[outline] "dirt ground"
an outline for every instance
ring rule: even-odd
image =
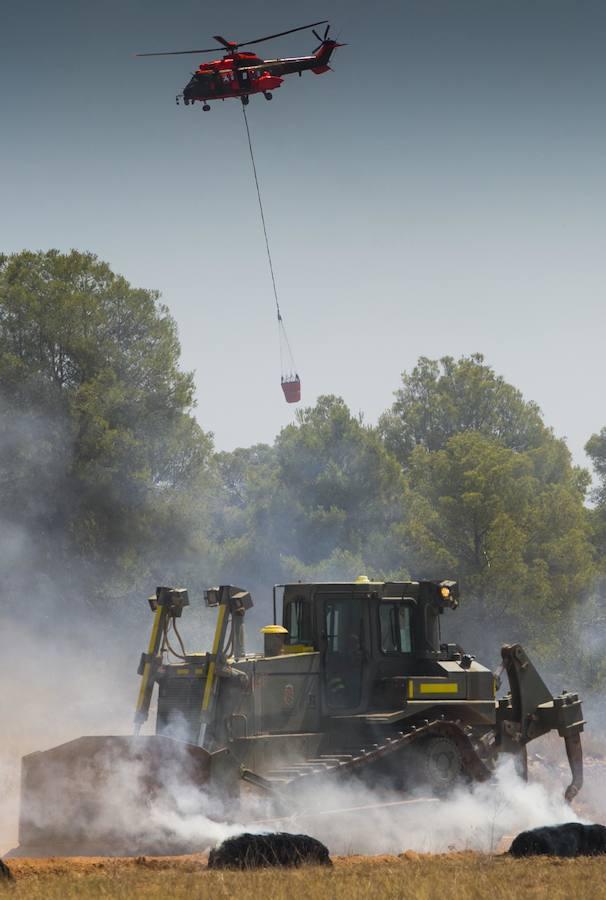
[[[506,855],[485,855],[467,852],[431,856],[408,851],[398,856],[336,857],[333,868],[309,867],[293,870],[258,870],[246,873],[208,871],[205,854],[178,857],[17,859],[8,861],[16,879],[13,887],[0,889],[0,894],[15,900],[71,900],[77,898],[132,898],[184,900],[207,897],[276,900],[287,897],[291,900],[320,896],[338,900],[355,900],[372,897],[426,900],[453,894],[470,898],[501,900],[508,898],[548,898],[558,900],[574,896],[588,900],[606,897],[606,860],[600,858],[515,860]]]

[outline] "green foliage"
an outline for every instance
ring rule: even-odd
[[[495,439],[474,431],[452,436],[441,449],[432,453],[419,445],[410,456],[410,479],[414,499],[410,512],[409,529],[419,570],[428,578],[438,571],[456,573],[462,582],[469,610],[481,624],[499,627],[510,623],[522,628],[544,649],[556,630],[593,583],[594,570],[588,526],[577,477],[568,460],[567,474],[559,469],[556,479],[546,477],[543,451],[518,452],[502,445]]]
[[[224,565],[230,564],[233,571],[245,571],[249,576],[294,579],[315,573],[355,571],[394,572],[403,570],[402,557],[397,528],[403,522],[406,485],[396,461],[387,453],[375,431],[353,416],[339,397],[320,397],[316,405],[297,412],[297,423],[285,428],[276,439],[274,447],[263,445],[218,455],[217,460],[223,487],[223,509],[215,518],[224,553]]]
[[[399,460],[408,477],[411,491],[406,532],[409,545],[409,563],[414,572],[431,578],[445,571],[460,579],[467,603],[465,617],[485,629],[488,624],[502,632],[532,638],[539,649],[555,649],[555,636],[594,584],[595,568],[588,512],[582,504],[590,481],[587,471],[572,466],[568,449],[542,422],[539,408],[497,374],[478,354],[456,360],[447,356],[438,361],[421,358],[411,374],[404,373],[393,407],[380,418],[379,428],[386,446]]]
[[[343,582],[354,581],[359,575],[367,575],[378,580],[382,579],[383,575],[377,572],[359,555],[354,554],[349,551],[337,548],[325,559],[313,564],[306,565],[293,557],[284,560],[285,567],[290,573],[291,581],[312,582]]]
[[[241,448],[229,453],[219,453],[216,457],[220,490],[213,503],[213,535],[221,548],[222,566],[228,581],[258,584],[260,582],[271,583],[282,579],[280,554],[283,548],[283,520],[281,512],[285,515],[275,449],[261,443],[250,448]]]
[[[585,447],[586,452],[591,459],[594,468],[599,480],[599,484],[595,493],[596,499],[599,504],[606,504],[606,426],[597,434],[592,435]]]
[[[599,433],[592,436],[587,443],[585,449],[592,462],[596,474],[598,478],[598,482],[593,492],[593,497],[595,501],[595,507],[590,513],[590,518],[594,542],[599,551],[601,562],[601,575],[604,586],[602,591],[606,596],[606,426]]]
[[[55,554],[85,558],[89,562],[109,562],[131,576],[151,547],[176,547],[180,532],[161,524],[176,497],[198,483],[212,449],[211,439],[202,432],[190,413],[193,406],[193,376],[178,370],[179,346],[175,324],[155,292],[135,289],[91,254],[49,252],[5,256],[0,267],[0,396],[3,408],[0,444],[0,472],[8,493],[4,503],[14,500],[15,520],[45,535]]]
[[[604,658],[604,643],[606,639],[606,426],[597,434],[592,435],[586,445],[585,449],[592,462],[597,478],[597,483],[593,491],[594,507],[587,512],[598,563],[598,572],[593,593],[583,611],[583,618],[578,626],[578,630],[582,636],[583,647],[582,662],[585,670],[586,680],[595,688],[602,688],[606,681],[606,662]]]
[[[402,373],[402,386],[395,394],[396,399],[391,409],[380,418],[379,428],[387,447],[405,467],[415,446],[421,446],[432,452],[441,449],[451,436],[467,432],[477,432],[493,438],[504,446],[521,451],[540,446],[548,432],[541,419],[539,408],[533,403],[525,401],[519,391],[507,383],[485,364],[481,353],[455,361],[452,357],[444,357],[438,361],[422,357],[410,374]]]
[[[371,555],[384,534],[402,521],[406,485],[396,462],[385,449],[374,429],[366,427],[360,419],[352,416],[342,399],[332,396],[319,397],[316,406],[298,411],[297,424],[286,427],[275,441],[281,482],[287,494],[291,520],[291,539],[295,555],[305,563],[315,563],[330,556],[336,547],[362,556],[378,568],[394,563],[384,553],[382,558],[373,560]]]

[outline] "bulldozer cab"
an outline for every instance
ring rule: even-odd
[[[286,630],[284,654],[316,652],[320,654],[322,708],[326,715],[352,713],[362,708],[367,709],[377,701],[377,686],[387,679],[412,675],[418,670],[420,661],[424,673],[428,673],[428,665],[441,654],[439,635],[438,618],[444,608],[457,604],[458,588],[456,582],[421,582],[373,583],[361,576],[356,582],[339,584],[294,584],[282,586],[283,625]]]

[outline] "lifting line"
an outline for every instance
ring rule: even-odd
[[[278,295],[267,229],[257,172],[253,150],[250,131],[248,123],[245,104],[242,102],[242,109],[246,130],[250,155],[256,188],[267,254],[272,283],[277,315],[279,332],[280,338],[283,336],[288,352],[290,364],[296,372],[296,369],[292,352],[288,338],[284,326],[278,299]],[[284,365],[282,344],[282,340],[280,339],[280,354],[281,370],[284,374]]]

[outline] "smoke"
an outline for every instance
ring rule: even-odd
[[[44,790],[40,790],[35,771],[30,776],[35,787],[34,800],[28,807],[27,838],[35,844],[37,828],[52,836],[53,846],[39,845],[40,852],[73,854],[78,849],[90,854],[155,854],[200,852],[217,845],[226,838],[244,831],[260,832],[275,831],[306,832],[326,844],[332,854],[396,854],[407,850],[430,853],[470,850],[490,853],[503,848],[520,831],[538,826],[586,819],[564,802],[562,778],[557,766],[542,766],[539,779],[527,784],[517,776],[512,759],[501,762],[491,782],[458,788],[448,799],[436,799],[422,792],[406,798],[394,791],[371,789],[358,781],[338,784],[327,779],[306,796],[295,787],[285,797],[298,810],[287,818],[274,816],[269,798],[243,790],[240,803],[227,792],[215,792],[206,785],[197,788],[193,785],[191,750],[185,743],[167,739],[160,748],[155,740],[130,738],[123,742],[108,738],[96,745],[78,742],[71,757],[51,756],[44,761]]]
[[[424,792],[405,799],[392,792],[379,793],[359,785],[333,786],[326,784],[320,792],[322,808],[315,801],[316,808],[280,824],[286,830],[302,830],[323,841],[334,854],[358,854],[398,853],[408,850],[430,853],[470,850],[493,852],[502,845],[503,839],[528,828],[577,820],[577,815],[563,799],[562,787],[553,777],[550,784],[526,783],[516,774],[512,759],[501,762],[491,782],[457,788],[448,799],[436,799]]]
[[[325,843],[332,854],[396,854],[408,850],[431,853],[471,850],[488,853],[506,848],[511,838],[524,829],[584,819],[563,801],[561,780],[549,772],[546,782],[525,783],[517,776],[511,759],[500,764],[492,782],[459,788],[447,799],[441,800],[422,794],[405,799],[393,792],[373,790],[358,783],[336,785],[327,780],[310,797],[290,797],[300,810],[286,818],[271,816],[268,800],[245,794],[241,804],[203,788],[195,789],[182,772],[186,763],[184,745],[172,747],[172,767],[164,766],[161,787],[150,787],[149,770],[141,759],[118,759],[107,747],[93,765],[103,767],[106,777],[101,803],[94,778],[85,763],[71,771],[70,792],[57,791],[54,798],[48,793],[34,817],[35,824],[46,826],[55,816],[59,845],[64,824],[93,853],[180,853],[204,851],[243,831],[257,832],[282,831],[307,833]],[[94,801],[85,801],[94,791]]]
[[[135,660],[121,653],[120,641],[109,635],[108,629],[92,618],[87,625],[80,614],[70,622],[54,616],[52,610],[46,619],[36,625],[20,620],[27,611],[16,609],[12,615],[6,610],[0,618],[0,632],[3,636],[2,661],[5,675],[0,693],[0,790],[3,800],[0,815],[0,853],[16,843],[20,777],[20,760],[23,755],[53,746],[87,733],[127,733],[131,730],[136,688]],[[23,597],[24,607],[29,598]]]
[[[20,608],[14,603],[0,612],[0,632],[3,638],[1,655],[5,675],[0,693],[0,855],[16,845],[19,804],[21,757],[36,751],[43,751],[85,735],[132,735],[134,713],[139,681],[137,670],[140,654],[145,649],[152,619],[146,600],[140,597],[132,610],[119,612],[112,603],[105,619],[82,603],[68,610],[47,586],[46,593],[23,595]],[[202,598],[192,597],[181,628],[187,650],[191,651],[208,646],[213,622],[202,614]],[[142,734],[154,732],[155,710],[152,706],[149,720]],[[179,738],[178,722],[171,723],[173,736]],[[116,785],[115,797],[124,796],[123,786]]]
[[[240,824],[227,825],[227,795],[197,786],[204,773],[205,752],[186,743],[163,737],[148,736],[104,737],[81,738],[40,755],[35,754],[24,761],[24,801],[21,818],[21,846],[28,855],[122,855],[184,853],[197,851],[243,829]]]
[[[138,678],[136,672],[140,654],[145,649],[152,618],[145,597],[155,589],[155,574],[134,566],[129,583],[104,561],[75,553],[66,535],[64,473],[73,452],[72,439],[61,415],[21,414],[12,407],[8,415],[0,392],[0,483],[2,502],[0,509],[0,653],[3,675],[0,700],[0,854],[17,845],[21,757],[87,735],[132,733]],[[190,650],[208,646],[211,623],[201,617],[201,592],[190,597],[192,607],[184,618],[183,635]],[[158,559],[156,568],[165,570],[165,577],[179,583],[184,573],[183,560],[175,559],[168,568]]]

